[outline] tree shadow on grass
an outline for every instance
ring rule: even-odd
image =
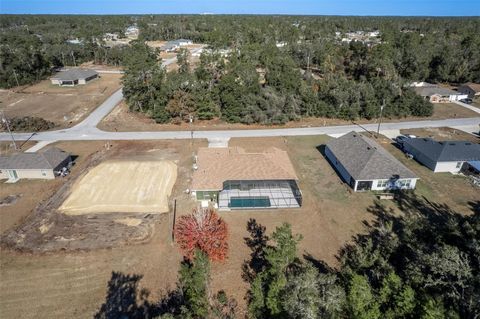
[[[264,249],[267,245],[269,239],[266,233],[266,227],[262,225],[257,223],[256,219],[250,219],[247,223],[247,230],[250,234],[250,237],[245,237],[244,240],[246,244],[251,250],[250,256],[250,260],[244,262],[242,266],[243,273],[242,278],[247,282],[252,282],[256,275],[264,269],[267,264],[264,254]]]
[[[135,274],[131,275],[118,272],[112,272],[111,278],[108,284],[108,290],[106,300],[98,312],[94,317],[95,319],[126,318],[145,318],[148,311],[149,305],[147,299],[149,294],[147,290],[139,289],[139,282],[143,276]]]
[[[143,278],[143,275],[133,274],[124,274],[120,272],[112,272],[112,276],[108,283],[108,289],[106,299],[98,311],[94,316],[95,319],[133,319],[154,318],[167,313],[172,314],[180,314],[180,309],[184,302],[183,297],[178,289],[169,292],[159,302],[151,302],[148,300],[149,294],[149,290],[139,287],[140,280]]]

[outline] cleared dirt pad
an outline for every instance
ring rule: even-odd
[[[68,215],[80,215],[92,213],[109,213],[113,212],[140,213],[161,213],[169,211],[168,199],[170,195],[177,176],[177,167],[172,161],[109,161],[100,164],[92,169],[73,186],[73,191],[59,209]]]
[[[0,109],[2,109],[7,117],[19,117],[28,116],[39,117],[52,122],[56,123],[56,129],[70,127],[76,124],[82,120],[99,105],[120,88],[121,74],[102,74],[100,78],[92,81],[85,85],[81,85],[73,87],[61,87],[52,85],[49,80],[45,80],[31,86],[25,87],[22,91],[14,90],[0,90]]]

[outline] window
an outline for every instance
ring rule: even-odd
[[[461,168],[462,164],[462,162],[457,162],[456,167],[457,168]]]
[[[387,187],[388,183],[388,180],[379,180],[377,183],[377,188],[383,188]]]
[[[397,186],[400,188],[410,188],[411,184],[411,180],[400,180],[398,181],[397,182]]]

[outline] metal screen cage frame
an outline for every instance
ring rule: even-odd
[[[240,209],[282,208],[297,208],[302,206],[302,195],[295,180],[228,180],[223,183],[223,190],[219,192],[218,199],[219,208]],[[264,201],[258,201],[258,199],[264,199],[268,198],[270,202],[269,206],[263,205]],[[261,206],[248,205],[255,202],[263,203]],[[231,203],[232,199],[239,205],[232,207]]]

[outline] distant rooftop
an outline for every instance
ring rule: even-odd
[[[427,97],[438,94],[438,95],[445,96],[456,95],[460,94],[459,92],[444,88],[437,86],[434,85],[430,86],[425,86],[415,87],[414,89],[418,95],[422,96]]]
[[[415,174],[401,163],[398,160],[375,141],[361,134],[355,132],[351,132],[328,142],[327,146],[348,172],[355,180],[389,179],[396,175],[400,178],[417,178]]]
[[[56,79],[64,81],[73,81],[81,79],[85,79],[99,74],[95,71],[90,69],[70,69],[68,70],[59,72],[52,77],[52,79]]]
[[[404,145],[408,145],[424,155],[428,158],[435,162],[458,161],[471,161],[480,160],[480,145],[469,141],[438,141],[428,138],[414,138],[412,139],[408,139],[404,141]]]
[[[0,169],[19,169],[54,169],[60,164],[68,158],[70,154],[56,147],[52,147],[42,152],[32,153],[20,153],[7,156],[0,156]]]

